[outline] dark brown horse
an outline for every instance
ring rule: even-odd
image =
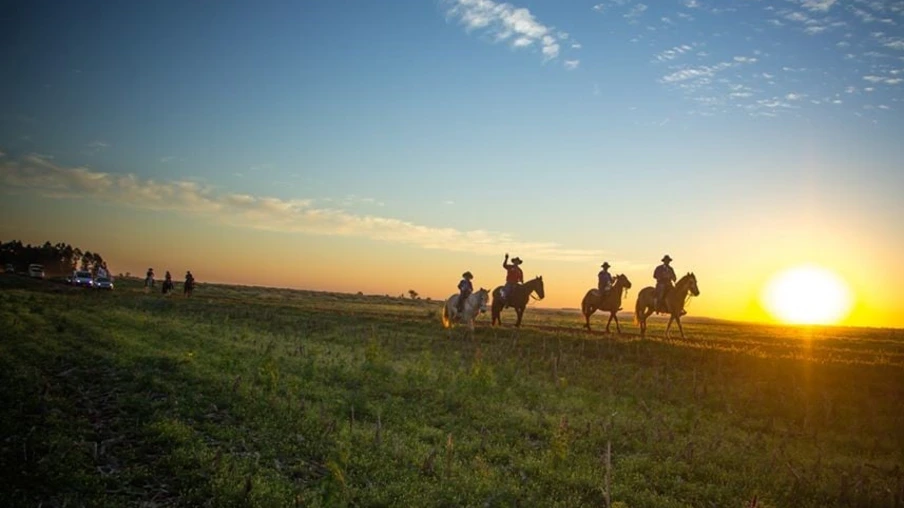
[[[699,292],[695,275],[691,272],[680,278],[673,288],[668,288],[657,309],[653,309],[653,300],[656,290],[652,287],[645,287],[638,295],[635,308],[634,323],[640,325],[641,337],[645,337],[647,319],[653,312],[660,313],[668,313],[670,317],[665,336],[670,339],[670,328],[673,321],[677,323],[683,340],[685,337],[680,320],[681,315],[685,314],[684,308],[689,295],[698,296]]]
[[[610,333],[609,327],[614,318],[618,333],[621,333],[617,316],[617,312],[621,309],[621,303],[623,296],[631,286],[631,283],[625,275],[621,274],[615,277],[615,282],[603,302],[600,302],[599,289],[591,289],[587,291],[581,305],[582,312],[585,318],[585,328],[589,331],[591,330],[589,319],[592,314],[597,310],[610,313],[606,326],[606,333]]]
[[[517,314],[517,318],[516,327],[520,327],[524,310],[526,309],[527,303],[533,292],[536,292],[539,299],[543,299],[545,296],[542,276],[539,276],[523,284],[515,286],[511,294],[506,296],[504,300],[500,296],[503,286],[499,286],[495,288],[492,294],[493,298],[491,310],[492,316],[492,322],[490,326],[501,325],[501,311],[505,308],[511,307],[515,309]]]

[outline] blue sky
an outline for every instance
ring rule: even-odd
[[[644,264],[702,227],[719,233],[768,208],[778,224],[791,216],[839,214],[854,227],[876,227],[874,242],[897,244],[895,219],[904,214],[896,189],[904,188],[904,27],[904,1],[763,0],[738,2],[613,0],[598,2],[454,0],[310,1],[296,2],[27,3],[7,12],[0,62],[12,78],[0,82],[0,141],[6,186],[56,199],[65,185],[68,198],[83,197],[151,210],[168,209],[244,226],[304,235],[347,235],[434,249],[461,250],[455,243],[482,243],[481,253],[523,248],[543,259],[586,262],[602,255]],[[654,241],[637,228],[655,228],[668,213],[673,216]]]

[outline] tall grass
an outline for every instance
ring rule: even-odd
[[[743,506],[756,497],[756,506],[904,506],[904,411],[904,341],[899,330],[799,329],[718,323],[687,324],[688,340],[662,340],[662,324],[651,323],[649,339],[585,333],[578,314],[528,309],[523,329],[479,327],[473,337],[462,330],[442,331],[437,304],[362,296],[204,285],[189,299],[148,294],[128,284],[111,293],[80,291],[17,278],[0,279],[0,401],[3,405],[0,504],[32,506],[152,504],[202,506]]]

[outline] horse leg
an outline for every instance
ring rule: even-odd
[[[669,339],[670,337],[670,330],[673,320],[675,320],[675,315],[670,315],[670,318],[667,327],[666,334],[666,338]]]
[[[517,318],[516,327],[520,327],[524,310],[523,308],[516,308]]]
[[[678,325],[682,339],[685,340],[686,340],[685,334],[684,334],[682,325],[681,324],[680,320],[680,316],[676,316],[676,322]]]
[[[609,319],[608,319],[606,327],[606,332],[607,334],[611,333],[610,330],[610,325],[613,319],[614,315],[614,313],[610,313]]]
[[[653,312],[653,307],[645,307],[642,317],[642,338],[645,338],[645,334],[647,329],[647,320]]]
[[[613,317],[617,328],[617,332],[619,335],[621,334],[620,327],[617,315],[617,311],[611,315]]]

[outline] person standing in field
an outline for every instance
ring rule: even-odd
[[[677,280],[676,275],[669,263],[673,260],[667,253],[662,259],[662,264],[656,267],[653,274],[656,284],[654,296],[653,308],[658,312],[660,311],[660,306],[667,291],[673,287],[673,283]]]
[[[153,288],[154,286],[154,273],[153,268],[149,268],[146,274],[145,284],[145,288]]]
[[[470,271],[467,271],[462,274],[462,280],[458,283],[458,288],[460,292],[456,307],[457,311],[460,315],[463,310],[466,299],[473,293],[473,286],[471,280],[474,278]]]
[[[604,301],[612,287],[613,281],[612,275],[608,270],[610,266],[609,262],[604,262],[601,266],[602,270],[598,273],[598,289],[600,296],[600,305],[602,306]]]
[[[502,266],[507,272],[505,285],[503,289],[502,296],[503,301],[507,301],[508,298],[519,284],[523,283],[523,272],[520,266],[522,264],[522,260],[518,257],[512,258],[512,263],[508,265],[509,255],[507,252]]]

